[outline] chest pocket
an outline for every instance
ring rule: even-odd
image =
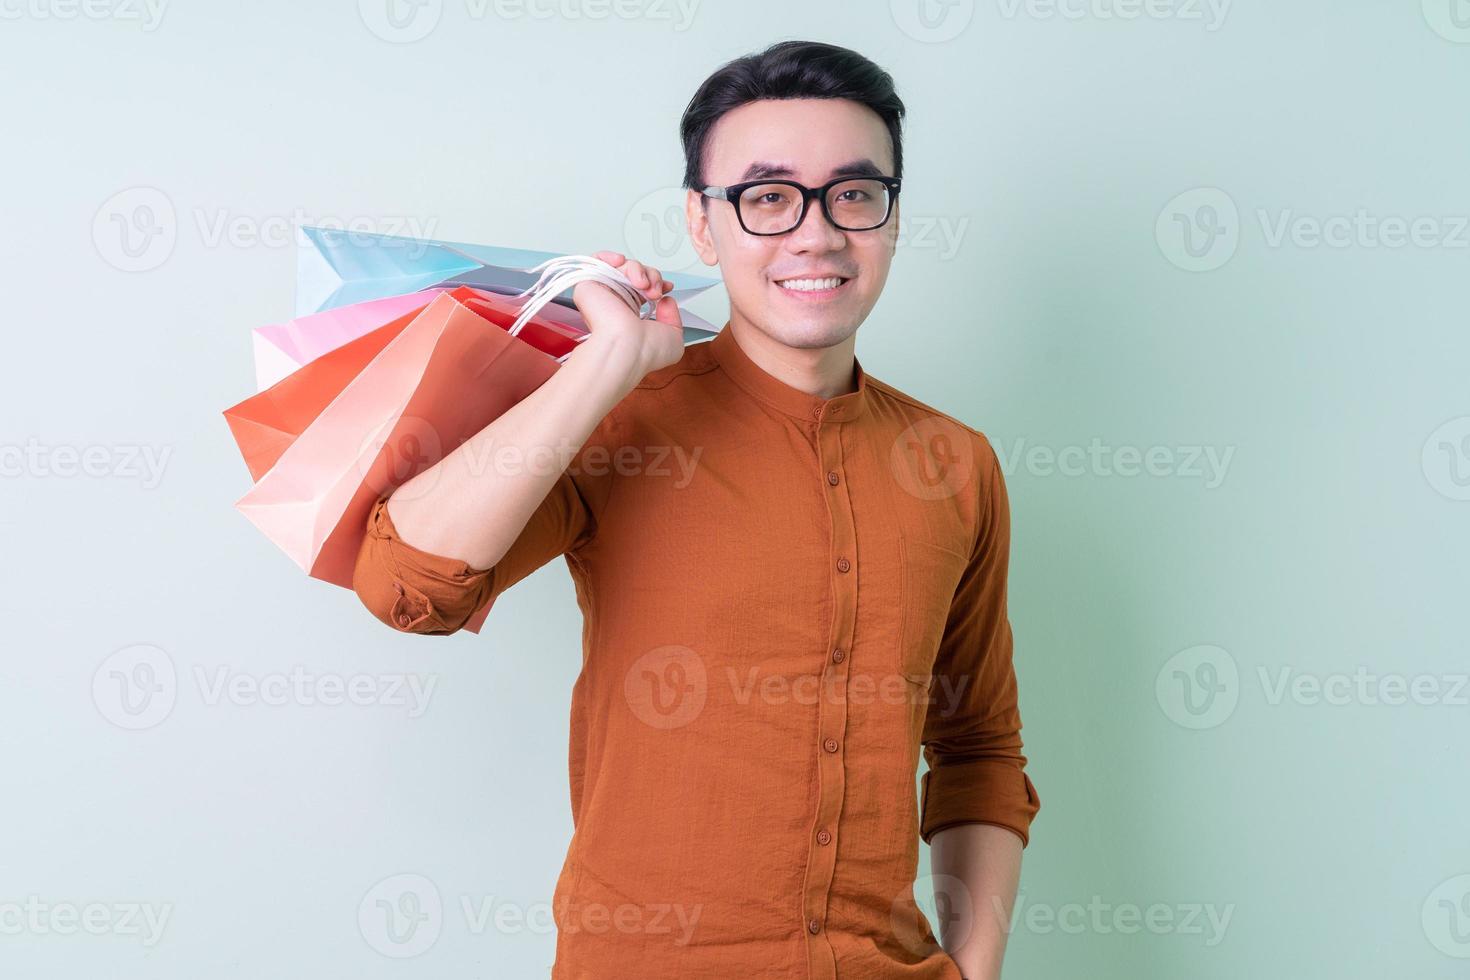
[[[901,606],[900,668],[909,679],[921,685],[928,685],[956,590],[968,562],[968,558],[923,540],[900,536]]]

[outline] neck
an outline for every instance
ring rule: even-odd
[[[732,309],[730,322],[725,329],[732,332],[733,338],[747,357],[765,372],[790,387],[821,398],[831,398],[857,390],[854,367],[855,353],[855,332],[833,347],[797,348],[780,343]]]

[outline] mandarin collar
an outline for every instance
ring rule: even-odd
[[[720,367],[741,387],[760,400],[794,418],[809,422],[819,421],[842,422],[859,418],[865,411],[868,388],[866,375],[858,359],[854,355],[854,371],[856,390],[829,398],[825,398],[802,391],[779,380],[750,359],[736,340],[728,322],[708,343],[709,350]]]

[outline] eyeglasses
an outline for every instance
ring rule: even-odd
[[[833,226],[843,231],[865,231],[880,227],[888,221],[900,186],[900,178],[880,176],[876,177],[841,177],[813,189],[791,180],[765,180],[745,182],[726,186],[707,186],[701,191],[703,195],[731,202],[740,225],[749,235],[767,236],[785,234],[798,227],[804,219],[812,198],[820,199],[822,212]]]

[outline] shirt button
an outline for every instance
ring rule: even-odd
[[[834,471],[829,471],[826,475],[827,482],[832,486],[836,486],[839,481],[839,475]]]
[[[826,830],[824,829],[818,832],[817,837],[819,844],[826,845],[830,843],[831,839],[831,834]]]
[[[817,919],[813,918],[808,921],[807,926],[808,930],[813,934],[819,933],[821,925]]]
[[[816,419],[820,419],[822,415],[822,407],[819,405],[812,408],[812,417]]]
[[[832,654],[832,661],[835,663],[841,663],[845,657],[845,652],[840,649],[835,649]]]
[[[398,621],[399,625],[407,627],[410,622],[410,617],[405,614],[399,614]]]
[[[838,742],[833,738],[829,737],[824,741],[823,746],[826,751],[830,753],[836,752],[838,748]]]
[[[844,557],[839,559],[836,564],[837,569],[841,572],[845,573],[849,571],[851,566],[849,560]]]

